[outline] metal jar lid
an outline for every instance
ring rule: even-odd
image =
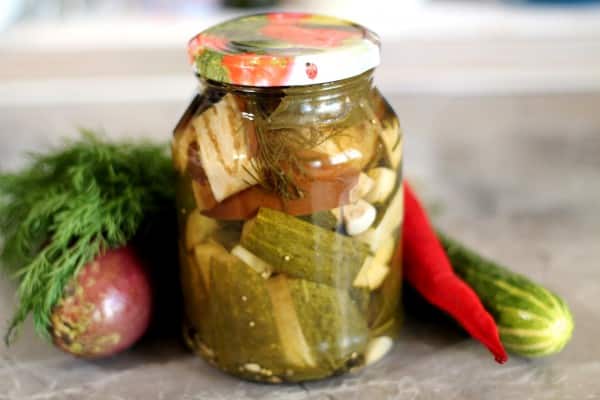
[[[336,81],[356,76],[377,66],[380,60],[380,49],[378,36],[363,26],[341,19],[321,15],[301,13],[267,13],[236,18],[214,26],[198,34],[189,41],[188,52],[196,73],[204,79],[237,85],[265,87],[310,85]]]

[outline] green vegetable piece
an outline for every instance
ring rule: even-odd
[[[190,213],[186,222],[184,238],[186,250],[189,251],[193,250],[196,246],[200,245],[210,239],[211,237],[219,227],[219,223],[215,220],[202,215],[197,209]]]
[[[507,350],[526,357],[538,357],[550,355],[561,351],[571,338],[574,327],[573,318],[564,300],[540,285],[534,283],[525,277],[482,257],[444,234],[437,233],[449,257],[454,269],[476,292],[485,306],[494,317],[499,329],[501,339]]]
[[[292,279],[280,275],[267,281],[281,343],[282,357],[287,365],[285,379],[291,381],[300,381],[327,377],[336,372],[347,369],[346,363],[364,352],[368,339],[368,331],[365,319],[347,292],[325,285],[299,279]]]
[[[186,299],[185,306],[186,316],[192,325],[198,330],[203,323],[199,322],[205,314],[202,309],[204,304],[208,299],[208,284],[205,277],[206,272],[200,267],[194,257],[193,253],[188,253],[180,242],[179,247],[179,257],[181,280],[181,287],[183,295]]]
[[[267,287],[267,281],[239,259],[229,254],[221,254],[211,259],[211,288],[210,311],[212,320],[210,344],[215,354],[215,360],[222,369],[240,376],[255,380],[268,380],[272,375],[281,376],[285,371],[286,364],[281,360],[282,350],[274,317],[273,307]]]
[[[291,278],[288,282],[290,293],[295,305],[296,314],[302,328],[303,333],[320,367],[328,369],[330,374],[336,371],[344,370],[346,362],[364,351],[369,335],[365,316],[361,313],[346,291],[310,281]]]
[[[376,290],[382,284],[389,273],[391,268],[385,264],[379,263],[369,256],[353,283],[353,286],[363,288],[367,288],[371,290]]]
[[[377,330],[382,326],[387,324],[390,320],[394,319],[401,320],[401,311],[399,307],[402,289],[401,269],[395,265],[381,287],[372,293],[369,305],[369,326],[373,329]]]
[[[291,277],[299,278],[342,288],[349,288],[363,264],[364,260],[369,254],[369,245],[306,222],[281,212],[261,207],[256,217],[245,224],[242,235],[241,244],[253,253],[273,266],[275,272],[285,273]]]
[[[321,370],[305,337],[303,332],[303,328],[299,321],[294,302],[289,289],[289,279],[282,274],[268,281],[268,287],[269,293],[273,307],[274,316],[277,326],[282,347],[282,358],[287,365],[286,376],[290,381],[299,380],[312,379],[327,375],[326,370]]]
[[[197,245],[190,251],[186,251],[184,244],[180,242],[181,289],[185,300],[185,310],[186,322],[193,330],[194,336],[189,332],[184,332],[189,346],[194,350],[207,357],[207,353],[214,353],[208,344],[213,342],[214,330],[211,313],[206,311],[211,309],[211,302],[213,298],[211,285],[213,284],[211,270],[215,260],[223,260],[230,256],[227,250],[215,240],[210,239],[205,242]]]
[[[371,293],[369,307],[369,326],[373,331],[382,332],[386,332],[388,336],[397,336],[397,330],[393,335],[389,333],[389,329],[382,328],[389,325],[391,321],[395,321],[394,327],[398,327],[402,319],[401,309],[399,305],[401,297],[402,287],[402,246],[393,246],[391,259],[389,259],[390,271],[383,283],[379,288]],[[380,259],[387,259],[388,250],[383,245],[378,251],[375,257],[380,256]],[[390,237],[392,244],[401,243],[401,234],[395,234]]]

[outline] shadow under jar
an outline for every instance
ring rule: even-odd
[[[313,380],[352,371],[381,359],[391,348],[400,324],[401,258],[399,242],[403,213],[401,166],[402,160],[402,137],[396,115],[373,84],[373,70],[380,60],[377,36],[361,26],[335,18],[305,14],[276,13],[242,17],[208,29],[189,41],[190,54],[202,87],[174,130],[173,159],[178,178],[177,196],[180,224],[181,279],[185,303],[184,339],[189,347],[219,369],[245,379],[274,383]]]

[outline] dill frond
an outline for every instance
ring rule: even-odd
[[[303,152],[314,149],[325,142],[343,134],[341,127],[322,129],[316,126],[297,128],[290,127],[280,128],[271,128],[272,122],[270,117],[259,105],[250,103],[249,107],[254,116],[254,126],[257,143],[257,155],[250,160],[250,167],[245,171],[267,191],[275,193],[284,200],[293,200],[301,198],[305,195],[297,183],[297,179],[307,176],[306,164],[307,160],[302,156]]]
[[[123,246],[131,240],[144,220],[151,214],[172,206],[174,191],[172,166],[167,150],[168,146],[149,143],[108,143],[101,140],[91,131],[82,131],[82,137],[44,154],[34,154],[28,167],[19,172],[0,174],[0,232],[4,242],[0,255],[1,265],[18,283],[18,303],[5,338],[7,344],[13,340],[26,317],[31,313],[36,331],[41,337],[49,338],[50,315],[53,307],[60,298],[64,287],[80,268],[106,250]]]

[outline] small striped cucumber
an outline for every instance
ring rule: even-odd
[[[515,354],[532,358],[550,355],[561,351],[570,339],[574,328],[573,318],[564,300],[547,289],[518,274],[482,257],[443,233],[437,233],[455,271],[478,295],[484,305],[493,316],[498,326],[501,339],[507,350]]]

